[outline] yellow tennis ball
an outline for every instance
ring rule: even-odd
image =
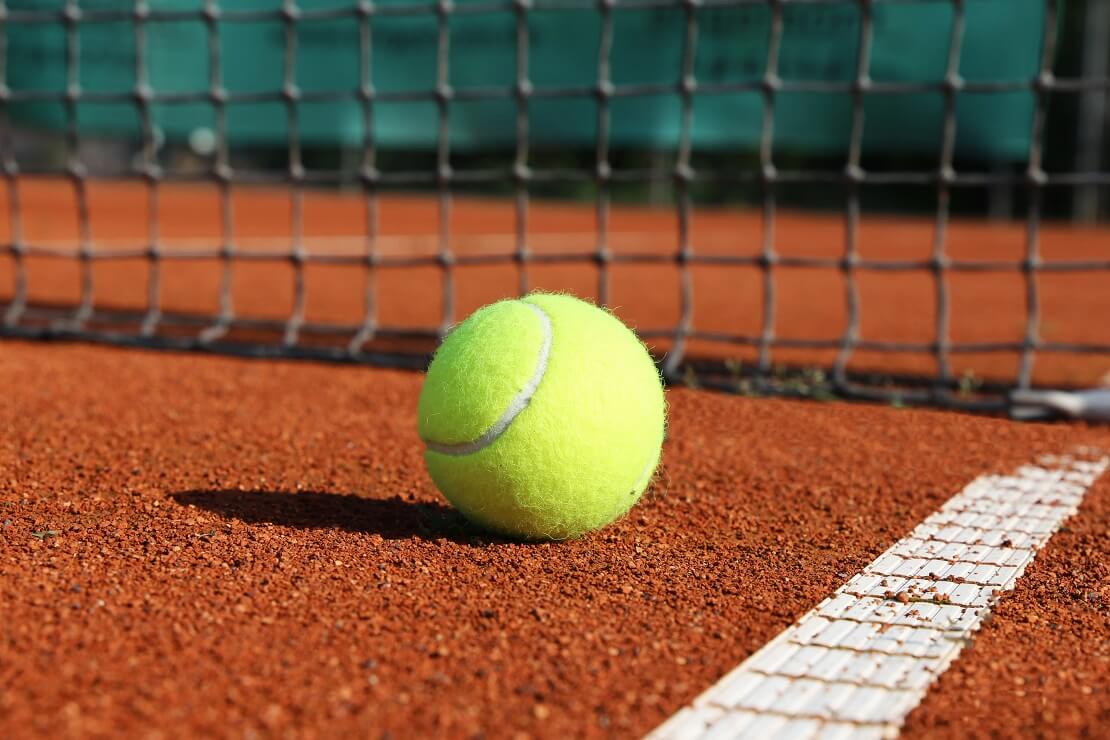
[[[432,479],[445,497],[469,519],[498,533],[529,539],[567,539],[601,527],[626,513],[646,489],[659,462],[665,427],[664,394],[658,370],[640,340],[612,314],[569,295],[533,293],[519,300],[504,300],[479,309],[451,332],[435,354],[424,383],[418,406],[419,435],[425,444],[425,461]]]

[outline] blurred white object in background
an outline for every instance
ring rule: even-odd
[[[1110,386],[1080,391],[1040,390],[1018,390],[1011,393],[1010,400],[1012,404],[1010,414],[1012,418],[1022,420],[1066,418],[1094,421],[1110,422]]]

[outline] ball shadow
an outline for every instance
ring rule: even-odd
[[[337,528],[353,532],[377,534],[386,539],[409,539],[448,540],[467,545],[480,545],[501,539],[471,525],[455,510],[443,504],[407,501],[395,496],[388,499],[372,499],[350,494],[307,491],[296,492],[255,490],[233,490],[192,490],[175,493],[171,497],[182,506],[192,505],[226,518],[235,518],[247,523],[266,523],[303,529],[324,529]]]

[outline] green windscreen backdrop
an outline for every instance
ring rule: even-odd
[[[375,14],[367,21],[356,16],[351,0],[302,0],[302,11],[350,7],[352,14],[330,19],[299,18],[295,24],[295,83],[303,94],[335,93],[327,99],[298,101],[299,137],[305,144],[359,146],[365,140],[363,103],[357,95],[361,77],[360,23],[369,25],[369,76],[376,94],[424,93],[411,100],[373,100],[371,135],[380,147],[433,148],[440,124],[432,93],[437,83],[438,20],[432,9],[413,15]],[[683,8],[621,9],[619,3],[613,13],[609,79],[618,92],[610,101],[612,147],[674,147],[680,138],[682,99],[678,91],[686,33]],[[598,83],[602,17],[595,5],[572,9],[529,9],[525,15],[529,34],[527,72],[535,95],[527,102],[529,143],[536,146],[593,147],[596,141],[597,101],[587,91]],[[497,94],[481,100],[451,100],[448,119],[451,148],[470,151],[516,145],[517,19],[507,5],[504,11],[449,14],[448,84],[457,92],[478,88]],[[238,20],[224,17],[217,23],[218,74],[227,93],[227,133],[234,145],[283,146],[289,134],[286,106],[280,98],[246,101],[237,95],[279,93],[283,88],[286,28],[282,18]],[[212,71],[202,0],[148,0],[150,10],[197,11],[195,18],[144,21],[147,81],[156,96],[149,113],[165,137],[181,139],[200,129],[216,129],[216,110],[209,100],[164,101],[157,95],[208,93]],[[959,73],[968,82],[1028,81],[1037,74],[1045,14],[1043,0],[967,0]],[[944,78],[955,11],[950,0],[875,5],[869,76],[877,82],[939,82]],[[855,78],[861,19],[856,3],[785,6],[778,72],[783,81],[849,81]],[[1,25],[7,41],[6,82],[11,90],[47,94],[8,105],[13,120],[58,130],[66,126],[66,30],[61,20],[26,22],[17,18]],[[696,9],[695,77],[699,85],[759,81],[767,63],[772,11],[760,4]],[[960,93],[956,98],[957,151],[982,159],[1017,160],[1027,155],[1034,102],[1031,90]],[[871,152],[927,153],[939,151],[944,108],[941,91],[866,94],[864,147]],[[811,154],[836,153],[846,149],[853,103],[848,93],[782,91],[775,94],[774,139],[776,150]],[[124,16],[77,22],[77,83],[82,94],[131,94],[135,88],[135,19]],[[759,144],[765,103],[759,90],[695,92],[692,102],[692,143],[701,150],[746,149]],[[76,107],[78,130],[96,135],[138,137],[140,132],[139,106],[128,100],[98,101],[79,97]],[[280,9],[281,0],[223,0],[221,11]],[[62,9],[63,0],[16,0],[8,3],[9,11]],[[92,0],[80,3],[83,10],[132,10],[128,0]],[[619,95],[621,87],[641,84],[676,86],[656,95]],[[544,96],[544,90],[577,88],[582,95]],[[406,0],[377,0],[379,9],[405,4]],[[455,0],[458,9],[475,0]]]

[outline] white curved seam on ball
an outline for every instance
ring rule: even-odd
[[[424,440],[427,450],[450,456],[465,456],[478,452],[492,444],[503,435],[521,412],[527,407],[538,388],[547,370],[553,341],[553,326],[550,318],[542,308],[529,302],[521,302],[536,313],[540,320],[543,338],[536,368],[531,378],[510,402],[507,408],[488,430],[472,441],[458,444],[446,444]]]
[[[632,489],[630,493],[634,494],[645,489],[653,474],[657,466],[658,459],[653,455]]]
[[[660,460],[662,441],[661,439],[658,453],[650,457],[649,461],[631,491],[632,494],[643,491],[652,478]]]

